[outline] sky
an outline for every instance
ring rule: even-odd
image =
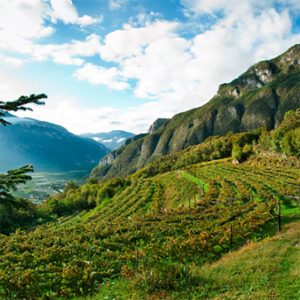
[[[258,61],[275,57],[295,44],[300,42],[300,0],[79,0],[0,0],[0,97],[2,101],[14,100],[20,96],[35,93],[46,93],[48,98],[44,106],[34,107],[34,112],[19,112],[18,116],[24,116],[59,124],[76,134],[103,132],[114,130],[126,130],[135,133],[146,132],[152,123],[159,117],[171,117],[175,114],[205,104],[216,93],[220,83],[229,82]]]

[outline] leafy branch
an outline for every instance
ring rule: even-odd
[[[41,105],[45,104],[45,102],[40,100],[47,98],[47,95],[43,94],[33,94],[29,96],[22,96],[17,99],[17,100],[6,102],[0,101],[0,124],[1,124],[5,126],[10,125],[10,123],[2,118],[3,117],[5,116],[5,111],[17,111],[21,110],[24,111],[28,111],[26,110],[32,111],[32,109],[25,105],[32,104]]]

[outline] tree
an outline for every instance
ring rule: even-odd
[[[39,94],[37,95],[33,94],[29,96],[22,96],[18,98],[19,99],[13,101],[7,102],[0,101],[0,124],[5,125],[3,126],[9,125],[11,124],[2,118],[3,117],[5,116],[5,112],[12,111],[17,111],[21,110],[25,111],[28,110],[32,111],[32,109],[25,105],[32,104],[43,105],[44,103],[45,102],[40,100],[43,99],[47,98],[47,95],[43,94]]]
[[[8,171],[6,174],[0,174],[0,219],[0,232],[8,232],[8,228],[2,228],[6,225],[10,224],[9,222],[10,216],[13,212],[16,207],[25,204],[16,199],[11,195],[11,191],[16,189],[19,184],[25,183],[29,180],[31,180],[31,176],[26,173],[33,172],[33,168],[31,165],[27,165],[20,168],[13,170]],[[6,126],[11,124],[4,119],[3,118],[6,112],[11,111],[15,111],[22,110],[24,111],[33,109],[25,105],[34,104],[41,105],[45,103],[40,100],[48,97],[44,94],[39,94],[37,95],[33,94],[29,96],[22,96],[18,99],[14,101],[6,102],[0,101],[0,124]]]
[[[233,144],[232,151],[232,158],[238,160],[238,161],[242,159],[242,148],[237,144]]]

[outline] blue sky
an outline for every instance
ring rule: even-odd
[[[49,97],[45,106],[34,108],[34,112],[20,113],[21,116],[27,116],[60,124],[75,133],[98,132],[121,129],[137,133],[146,131],[154,120],[159,117],[170,117],[176,113],[205,104],[216,92],[219,84],[231,80],[257,61],[274,57],[300,41],[300,2],[296,0],[247,0],[61,0],[2,0],[0,6],[0,92],[3,100],[11,100],[22,94],[45,92]]]

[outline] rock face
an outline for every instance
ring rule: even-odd
[[[156,120],[150,127],[148,132],[149,134],[153,134],[154,132],[158,130],[166,124],[169,120],[169,119],[164,118],[160,118]]]
[[[101,164],[93,170],[92,175],[99,178],[109,178],[115,176],[123,176],[131,173],[141,168],[149,161],[162,155],[181,150],[189,146],[201,143],[206,138],[213,135],[223,135],[230,131],[235,132],[246,131],[262,127],[269,129],[275,128],[283,119],[285,112],[300,107],[300,45],[296,45],[275,59],[260,62],[251,67],[244,73],[230,83],[220,85],[218,92],[209,102],[201,107],[175,115],[171,120],[158,119],[151,127],[148,134],[131,140],[115,154],[114,159],[104,166]]]

